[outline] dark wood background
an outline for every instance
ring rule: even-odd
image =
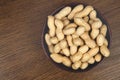
[[[0,0],[0,80],[120,80],[120,0],[69,0]],[[62,70],[58,68],[53,64],[52,64],[46,56],[43,50],[41,42],[41,38],[44,25],[46,19],[48,15],[61,6],[65,5],[66,4],[72,3],[73,2],[80,2],[92,5],[93,6],[101,12],[108,22],[111,28],[112,32],[111,56],[110,57],[103,60],[99,65],[92,69],[86,72],[80,73],[75,73]]]

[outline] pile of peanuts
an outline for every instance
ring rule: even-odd
[[[92,6],[87,6],[85,7],[81,4],[78,5],[73,8],[73,9],[69,6],[64,7],[64,8],[53,16],[54,15],[50,15],[49,14],[47,23],[49,30],[49,32],[45,34],[45,38],[50,54],[51,59],[57,63],[62,63],[62,64],[75,70],[79,69],[83,69],[82,70],[87,68],[89,64],[93,64],[96,62],[100,62],[102,58],[102,56],[107,57],[110,55],[110,52],[108,48],[108,42],[106,38],[107,28],[108,27],[104,24],[102,22],[97,16],[97,13]]]

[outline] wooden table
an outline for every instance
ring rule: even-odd
[[[0,80],[120,80],[120,0],[79,0],[81,1],[75,0],[0,0]],[[80,73],[75,73],[62,70],[51,63],[44,53],[41,42],[41,37],[45,21],[48,15],[54,11],[54,10],[63,5],[68,4],[73,2],[80,2],[92,5],[93,6],[101,12],[108,22],[111,28],[112,32],[111,56],[110,57],[103,60],[99,65],[92,69],[86,72]]]

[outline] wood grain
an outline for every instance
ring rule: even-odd
[[[0,0],[0,80],[120,80],[120,33],[120,0],[79,0],[81,1],[75,0]],[[56,9],[61,6],[67,4],[75,2],[84,3],[85,3],[93,6],[100,11],[103,16],[105,17],[111,27],[112,33],[111,57],[105,59],[97,66],[89,71],[81,73],[75,73],[62,70],[58,68],[48,60],[43,50],[41,43],[41,37],[45,21],[48,15],[54,11]]]

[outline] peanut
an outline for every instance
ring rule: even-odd
[[[86,32],[82,34],[81,37],[85,42],[88,47],[93,48],[97,45],[96,44],[94,40],[92,40],[88,34],[88,32]]]
[[[48,21],[47,22],[49,30],[49,33],[51,37],[55,36],[55,31],[56,29],[54,23],[54,16],[48,16]]]
[[[50,41],[50,36],[47,32],[45,35],[45,39],[48,46],[52,44]]]
[[[55,15],[55,18],[60,19],[61,19],[66,16],[71,12],[71,7],[68,6],[64,8]]]
[[[69,20],[73,19],[74,15],[78,12],[82,11],[83,9],[83,5],[79,4],[81,5],[76,6],[71,12],[68,16],[68,19],[71,19]]]
[[[78,46],[82,46],[84,43],[82,39],[78,37],[79,38],[74,38],[73,41],[74,45]]]
[[[101,54],[97,54],[96,56],[95,54],[95,60],[96,62],[100,62],[102,58]]]
[[[80,68],[83,70],[87,68],[88,67],[88,63],[87,62],[83,62],[85,63],[82,63]]]
[[[65,66],[70,67],[71,66],[71,62],[69,58],[67,57],[63,57],[62,60],[62,62]]]
[[[80,17],[81,18],[87,16],[93,9],[93,7],[91,6],[86,6],[84,10],[83,10],[78,13],[76,13],[74,17]]]
[[[92,38],[93,39],[94,39],[98,36],[99,32],[99,29],[92,29],[91,34],[90,34]]]
[[[90,29],[90,25],[81,18],[74,18],[74,21],[77,25],[82,26],[84,27],[86,31],[89,31]]]
[[[63,50],[62,48],[62,53],[66,56],[70,56],[70,52],[68,48],[64,48]]]
[[[67,41],[64,39],[60,41],[59,45],[61,49],[63,49],[67,47],[68,45],[67,46]]]
[[[89,21],[89,17],[87,16],[86,16],[83,18],[85,22],[88,22]]]
[[[72,68],[75,70],[77,70],[79,67],[80,69],[81,63],[80,61],[76,61],[76,62],[72,64]]]
[[[75,32],[75,28],[65,28],[64,30],[63,28],[63,32],[65,35],[69,35],[74,33]]]
[[[64,39],[64,35],[62,31],[63,27],[63,24],[61,20],[57,19],[55,21],[56,28],[57,27],[56,31],[56,35],[58,39],[59,40],[60,40]]]
[[[91,24],[91,25],[93,29],[97,29],[101,27],[102,25],[101,19],[100,21],[99,19],[97,20]]]
[[[95,60],[92,56],[88,61],[89,64],[94,64],[95,62]]]
[[[90,58],[91,57],[90,54],[86,53],[84,53],[82,58],[81,61],[84,62],[88,61]]]
[[[98,13],[94,10],[93,9],[90,13],[90,19],[94,20],[98,20],[96,18],[97,14]]]
[[[103,45],[108,46],[108,42],[106,38],[105,37]]]
[[[84,45],[80,47],[78,51],[82,53],[82,54],[86,53],[89,49],[90,48],[86,45]]]
[[[61,49],[59,45],[59,43],[54,46],[54,51],[55,53],[59,53]]]
[[[80,52],[78,52],[72,56],[70,56],[71,61],[74,62],[79,61],[82,57],[82,53]]]
[[[75,34],[79,36],[85,32],[85,28],[81,26],[80,25],[77,29]]]
[[[110,53],[109,48],[108,50],[107,46],[103,45],[100,47],[100,51],[103,56],[108,57],[109,57]]]
[[[107,30],[107,26],[105,24],[101,26],[103,27],[100,28],[100,33],[104,35],[102,36],[106,36]]]
[[[66,36],[68,44],[69,46],[73,46],[73,44],[71,35],[67,35],[67,38]]]
[[[70,47],[70,54],[73,55],[77,52],[77,46],[73,45],[71,46]]]
[[[51,55],[50,53],[50,57],[53,58],[51,59],[57,63],[62,63],[62,56],[59,54],[53,53]]]
[[[71,28],[76,28],[78,26],[74,23],[71,23],[69,24],[65,27],[66,29]]]
[[[70,24],[70,22],[67,17],[66,17],[62,18],[62,19],[64,26],[68,26],[66,25]]]
[[[51,43],[53,44],[57,44],[58,42],[58,41],[57,37],[52,37],[50,40]]]
[[[52,45],[50,45],[48,46],[50,53],[54,53],[54,46]]]
[[[105,38],[102,34],[99,34],[97,37],[96,41],[98,46],[102,46],[104,42]]]
[[[91,57],[95,56],[99,51],[99,47],[96,47],[91,49],[86,53],[90,54]]]
[[[80,36],[75,33],[73,33],[72,36],[73,40],[75,38],[80,38],[78,37]]]
[[[88,21],[91,26],[94,21],[91,19]]]

